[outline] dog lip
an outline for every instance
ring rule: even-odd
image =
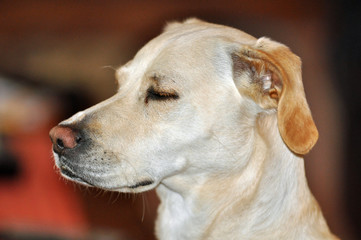
[[[60,170],[63,175],[71,179],[72,180],[76,181],[82,184],[90,186],[95,186],[77,175],[67,166],[62,164],[60,167]]]
[[[146,186],[150,185],[154,183],[154,181],[150,180],[147,180],[139,182],[134,185],[127,187],[133,189],[140,187],[145,186]]]
[[[93,184],[76,174],[74,170],[63,162],[58,162],[57,165],[60,171],[63,176],[64,177],[68,179],[84,185],[86,186],[97,187],[107,190],[114,191],[122,191],[120,190],[130,189],[134,190],[141,187],[146,187],[151,185],[154,184],[154,181],[150,179],[145,180],[135,183],[137,184],[132,185],[128,185],[108,187],[99,185],[95,185]]]

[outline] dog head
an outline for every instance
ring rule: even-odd
[[[53,144],[55,161],[63,176],[83,184],[124,192],[134,192],[143,191],[153,188],[166,179],[181,174],[202,171],[206,173],[235,171],[247,164],[239,159],[247,159],[251,152],[257,119],[261,113],[277,116],[279,134],[290,150],[297,154],[306,154],[316,142],[318,135],[306,101],[301,78],[301,62],[286,46],[265,38],[257,39],[236,29],[207,23],[192,19],[182,23],[171,23],[161,35],[151,41],[140,50],[133,59],[116,71],[116,77],[119,83],[118,92],[112,97],[65,120],[51,130],[50,134]],[[236,153],[237,157],[229,156]]]

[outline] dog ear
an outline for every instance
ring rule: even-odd
[[[247,78],[252,81],[239,81],[237,85],[239,91],[249,96],[262,107],[267,109],[276,108],[277,110],[278,126],[280,134],[283,140],[290,149],[297,154],[305,154],[309,152],[316,142],[318,138],[318,132],[311,115],[311,112],[307,103],[302,82],[301,69],[301,60],[295,55],[284,45],[270,40],[266,38],[261,38],[252,46],[244,46],[235,53],[232,54],[234,78],[242,79],[245,73]]]

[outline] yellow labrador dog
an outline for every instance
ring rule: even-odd
[[[131,61],[117,70],[116,75],[120,87],[114,96],[62,122],[50,131],[56,165],[64,177],[82,184],[113,191],[138,193],[155,188],[161,201],[156,224],[156,234],[159,239],[263,239],[337,239],[330,232],[317,203],[309,190],[305,176],[303,155],[309,152],[317,140],[318,134],[305,98],[301,75],[301,60],[284,45],[266,38],[257,39],[241,31],[227,27],[191,19],[181,23],[170,23],[163,33],[144,46]]]

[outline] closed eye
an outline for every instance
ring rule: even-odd
[[[150,87],[147,91],[147,95],[145,99],[145,103],[148,103],[150,99],[151,100],[160,101],[171,100],[175,100],[179,98],[179,96],[176,92],[172,91],[159,91],[154,89],[154,87]]]

